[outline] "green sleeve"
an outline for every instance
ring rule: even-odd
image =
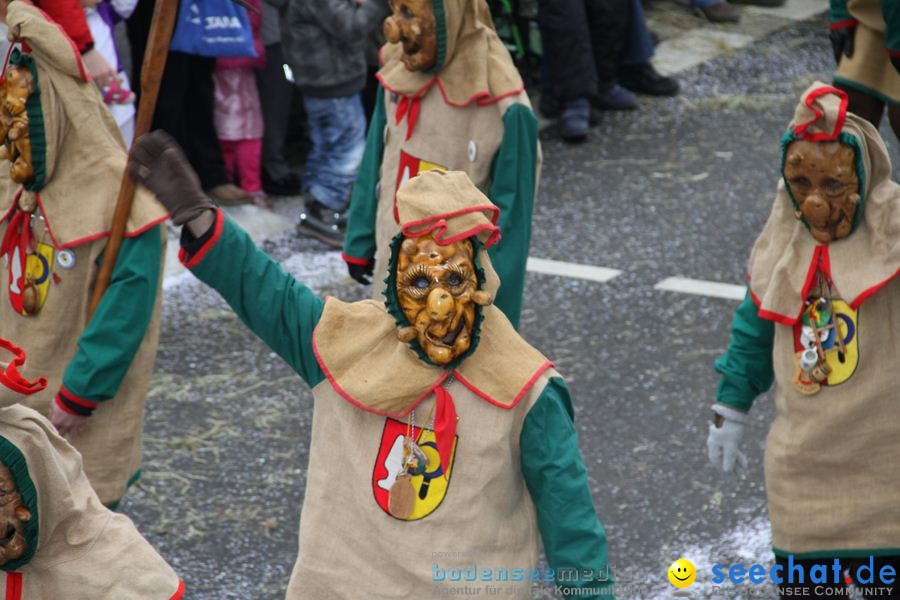
[[[532,110],[519,102],[509,107],[503,117],[504,134],[500,148],[493,161],[491,174],[492,180],[489,197],[500,209],[499,225],[502,239],[489,250],[491,261],[500,279],[501,285],[495,303],[504,313],[516,328],[519,324],[527,259],[530,245],[532,213],[535,193],[538,144],[538,122]]]
[[[597,517],[588,483],[588,478],[578,446],[577,434],[573,420],[573,410],[567,386],[560,377],[551,379],[538,400],[526,416],[520,438],[522,472],[536,509],[539,527],[547,560],[561,587],[593,588],[599,593],[588,595],[575,594],[570,597],[597,599],[601,597],[600,589],[614,585],[608,565],[606,536],[602,525]],[[586,569],[591,569],[596,574],[592,580],[562,575],[565,571],[572,575],[574,569],[583,574]],[[602,598],[612,598],[612,591],[604,588]]]
[[[303,378],[313,388],[325,378],[316,360],[312,340],[313,331],[323,312],[324,301],[308,288],[283,270],[280,265],[259,249],[245,232],[219,211],[215,227],[217,231],[205,245],[184,262],[200,280],[217,290],[244,323]]]
[[[886,46],[890,54],[895,57],[900,55],[900,3],[896,0],[882,0],[881,4],[883,16],[885,23],[885,36]]]
[[[834,24],[850,20],[855,20],[853,16],[850,13],[847,7],[847,0],[830,0],[830,23]]]
[[[376,247],[375,234],[375,226],[378,198],[378,186],[384,149],[384,131],[386,124],[384,97],[385,92],[384,88],[379,88],[376,98],[376,103],[370,123],[364,154],[352,192],[348,215],[343,251],[345,261],[364,265],[374,256]]]
[[[742,410],[749,410],[755,397],[767,391],[772,385],[774,378],[772,353],[774,336],[774,322],[759,318],[757,307],[750,296],[749,291],[737,310],[732,322],[732,339],[724,355],[715,361],[715,368],[722,376],[716,394],[717,401]]]
[[[151,228],[137,236],[123,239],[109,285],[89,323],[79,338],[76,350],[63,375],[63,387],[75,396],[93,402],[108,400],[115,396],[140,346],[152,317],[156,301],[162,257],[163,224]],[[102,253],[97,260],[102,261]]]

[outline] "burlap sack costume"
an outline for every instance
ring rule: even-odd
[[[32,514],[25,527],[26,552],[21,558],[0,566],[0,586],[8,600],[101,600],[143,599],[178,600],[183,596],[184,587],[172,569],[137,531],[130,520],[103,507],[84,474],[78,452],[55,432],[54,427],[38,413],[23,405],[0,408],[0,462],[11,471],[24,504]],[[0,374],[0,386],[15,392],[25,386],[28,393],[46,385],[46,380],[28,381],[17,371],[24,363],[24,354],[20,353],[18,358]],[[0,338],[0,346],[13,352],[17,349]],[[1,365],[9,358],[4,354],[0,359]]]
[[[382,88],[370,127],[365,156],[353,192],[344,247],[345,261],[364,265],[374,259],[373,299],[381,302],[392,237],[400,232],[395,193],[402,184],[419,173],[432,169],[461,170],[501,209],[501,229],[503,240],[490,253],[498,273],[505,284],[496,302],[514,325],[518,324],[526,260],[530,243],[531,214],[540,170],[540,149],[537,137],[537,123],[518,71],[493,26],[485,0],[432,0],[438,20],[438,65],[430,72],[410,71],[402,63],[402,44],[386,44],[382,49],[382,66],[377,75]]]
[[[389,282],[387,300],[345,303],[333,298],[323,302],[261,253],[244,233],[218,213],[216,225],[198,241],[183,233],[186,265],[202,280],[218,290],[245,322],[312,386],[315,403],[309,461],[299,537],[299,552],[286,595],[292,600],[431,597],[436,587],[454,587],[448,572],[476,568],[478,578],[464,583],[483,596],[496,580],[525,596],[536,583],[522,575],[535,567],[539,550],[539,531],[551,566],[602,569],[606,563],[606,540],[593,508],[571,418],[571,408],[564,382],[541,353],[527,345],[496,306],[478,307],[471,348],[442,368],[429,361],[415,339],[411,344],[398,340],[398,328],[409,324],[398,305],[395,282]],[[407,238],[430,234],[441,244],[467,238],[475,243],[480,289],[495,292],[499,283],[486,250],[497,238],[496,207],[460,172],[428,172],[411,179],[398,192],[398,210]],[[428,469],[412,478],[416,501],[408,517],[399,517],[390,509],[390,490],[397,479],[403,435],[413,435],[428,453]],[[447,547],[476,552],[433,559],[430,552]],[[584,581],[572,584],[605,589],[611,582]],[[447,201],[449,213],[435,212],[435,198]],[[399,234],[392,244],[394,258],[405,236]],[[580,597],[598,598],[600,591]]]
[[[900,543],[900,406],[897,401],[900,377],[895,365],[900,358],[896,331],[900,330],[900,284],[894,278],[900,268],[900,187],[890,179],[890,162],[883,142],[870,123],[846,112],[846,97],[836,89],[817,82],[805,91],[783,142],[785,150],[795,139],[837,140],[855,150],[862,202],[851,235],[828,244],[818,244],[802,221],[795,219],[793,203],[784,182],[780,181],[772,213],[750,256],[750,293],[735,319],[735,335],[727,354],[716,363],[723,376],[718,401],[743,409],[749,408],[754,394],[740,389],[766,390],[774,373],[776,416],[766,442],[765,474],[775,553],[797,557],[850,556],[897,552]],[[798,390],[796,357],[805,301],[814,284],[817,269],[831,279],[835,319],[846,350],[827,353],[833,372],[817,392],[807,395]],[[756,345],[739,339],[760,339]]]
[[[882,7],[882,3],[891,3],[895,0],[844,0],[845,9],[850,18],[856,21],[853,56],[842,55],[833,81],[877,97],[884,101],[895,104],[900,103],[900,75],[890,61],[890,54],[900,51],[900,47],[895,47],[900,39],[900,23],[886,23]],[[892,40],[885,39],[888,27],[891,31]]]
[[[28,52],[14,52],[11,63],[30,67],[38,88],[30,95],[27,107],[37,181],[23,188],[9,179],[7,166],[0,167],[0,239],[4,239],[12,223],[21,226],[24,209],[36,206],[30,231],[43,265],[37,262],[43,306],[36,315],[24,316],[13,307],[11,294],[19,288],[17,258],[12,250],[0,264],[3,292],[0,301],[0,335],[22,341],[31,360],[23,375],[41,374],[49,380],[49,388],[23,402],[46,416],[56,391],[83,386],[83,392],[70,389],[67,397],[87,411],[97,407],[83,432],[71,440],[83,456],[85,472],[104,504],[117,502],[140,467],[144,400],[156,351],[160,297],[162,238],[156,226],[166,218],[165,212],[145,190],[138,190],[126,231],[126,240],[112,279],[131,278],[139,283],[121,306],[111,306],[105,297],[91,326],[90,339],[86,338],[86,313],[106,241],[126,158],[125,148],[116,125],[86,73],[81,58],[61,29],[30,4],[16,0],[9,5],[7,21],[11,33],[27,44]],[[136,247],[153,249],[153,258],[143,257],[141,266],[126,264],[127,249]],[[120,316],[136,306],[140,308],[143,327],[137,329]],[[73,359],[94,369],[89,377],[72,369],[63,375]],[[6,404],[21,401],[11,393],[0,391],[0,402]],[[104,363],[112,356],[125,364],[105,371]],[[119,356],[125,347],[134,348],[133,360]],[[101,383],[111,391],[94,396]],[[97,349],[100,330],[108,341]]]

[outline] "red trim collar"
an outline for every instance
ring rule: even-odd
[[[354,398],[342,388],[328,368],[318,349],[316,334],[318,328],[314,328],[312,339],[312,343],[314,355],[318,364],[326,378],[334,390],[349,403],[360,409],[383,417],[402,418],[407,415],[440,387],[448,378],[451,374],[446,371],[441,371],[436,381],[432,384],[410,405],[402,411],[394,413],[378,410],[364,404]],[[480,398],[497,407],[509,410],[516,406],[546,371],[554,366],[553,362],[548,360],[539,367],[519,391],[511,403],[507,405],[496,400],[462,376],[458,368],[451,372],[453,376],[471,392]],[[326,302],[332,299],[326,297]]]
[[[41,199],[39,192],[35,192],[36,201],[43,217],[51,240],[55,249],[60,250],[71,248],[100,239],[110,236],[110,231],[101,232],[71,241],[65,244],[60,244],[55,236]],[[129,238],[137,237],[152,228],[164,222],[168,219],[168,214],[155,220],[149,222],[140,228],[125,234],[124,237]],[[14,196],[11,205],[4,215],[0,219],[2,224],[17,207],[18,200],[24,190],[21,186]]]
[[[403,411],[396,413],[392,413],[371,408],[355,399],[341,387],[327,367],[318,349],[315,329],[312,338],[313,351],[316,359],[320,367],[334,390],[343,398],[351,404],[367,412],[386,417],[401,418],[406,416],[431,394],[446,380],[448,373],[443,371],[435,383],[430,386],[418,399]]]
[[[436,84],[440,90],[444,102],[449,105],[460,108],[468,106],[474,102],[477,106],[484,107],[495,104],[508,97],[517,95],[524,91],[524,86],[517,88],[496,96],[491,96],[490,92],[485,90],[474,93],[469,99],[461,103],[452,102],[448,97],[443,83],[438,73],[418,90],[412,94],[406,94],[391,87],[386,83],[381,73],[376,73],[376,77],[382,86],[388,91],[404,97],[411,97],[416,98],[423,97],[427,90]]]
[[[816,246],[800,296],[804,301],[813,285],[817,265],[821,262],[822,270],[830,281],[832,277],[830,261],[829,248],[827,244]],[[801,311],[795,318],[772,311],[761,309],[762,303],[750,285],[749,291],[752,300],[757,307],[759,317],[791,326],[795,325],[802,315],[804,306],[801,302]],[[865,290],[848,303],[851,308],[856,310],[869,298],[900,274],[900,268],[884,280],[872,286]]]

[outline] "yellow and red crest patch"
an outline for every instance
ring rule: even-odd
[[[45,303],[51,280],[54,255],[54,250],[52,246],[41,243],[36,243],[33,253],[27,254],[24,261],[24,269],[19,248],[15,248],[9,261],[9,280],[8,285],[10,301],[15,311],[24,316],[32,314],[25,310],[25,298],[26,288],[33,287],[36,294],[36,307],[38,311]]]
[[[405,520],[411,521],[424,518],[436,510],[446,495],[452,473],[458,436],[454,437],[452,450],[446,474],[443,472],[433,430],[414,426],[411,436],[425,453],[428,463],[423,474],[411,476],[411,481],[415,495],[414,510]],[[403,470],[404,448],[404,438],[407,433],[408,424],[390,418],[386,419],[373,473],[372,485],[376,502],[388,514],[393,516],[389,509],[389,493],[397,477]]]
[[[827,378],[819,384],[809,380],[802,370],[797,370],[795,386],[801,389],[818,389],[818,385],[834,386],[845,382],[853,375],[859,364],[858,319],[858,309],[855,310],[842,300],[832,300],[832,314],[827,317],[828,324],[834,326],[822,332],[819,342],[824,352],[825,361],[830,369]],[[806,347],[803,342],[803,323],[798,321],[794,328],[794,352],[799,356]],[[843,344],[838,344],[838,335]]]

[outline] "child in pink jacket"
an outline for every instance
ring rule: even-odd
[[[261,185],[261,156],[264,127],[260,101],[253,69],[262,69],[265,65],[265,50],[260,37],[261,13],[248,11],[257,57],[218,58],[214,73],[215,93],[214,124],[221,144],[227,173],[232,180],[237,179],[241,188],[253,197],[254,203],[267,208],[272,207]],[[261,10],[261,0],[248,0],[249,4]]]

